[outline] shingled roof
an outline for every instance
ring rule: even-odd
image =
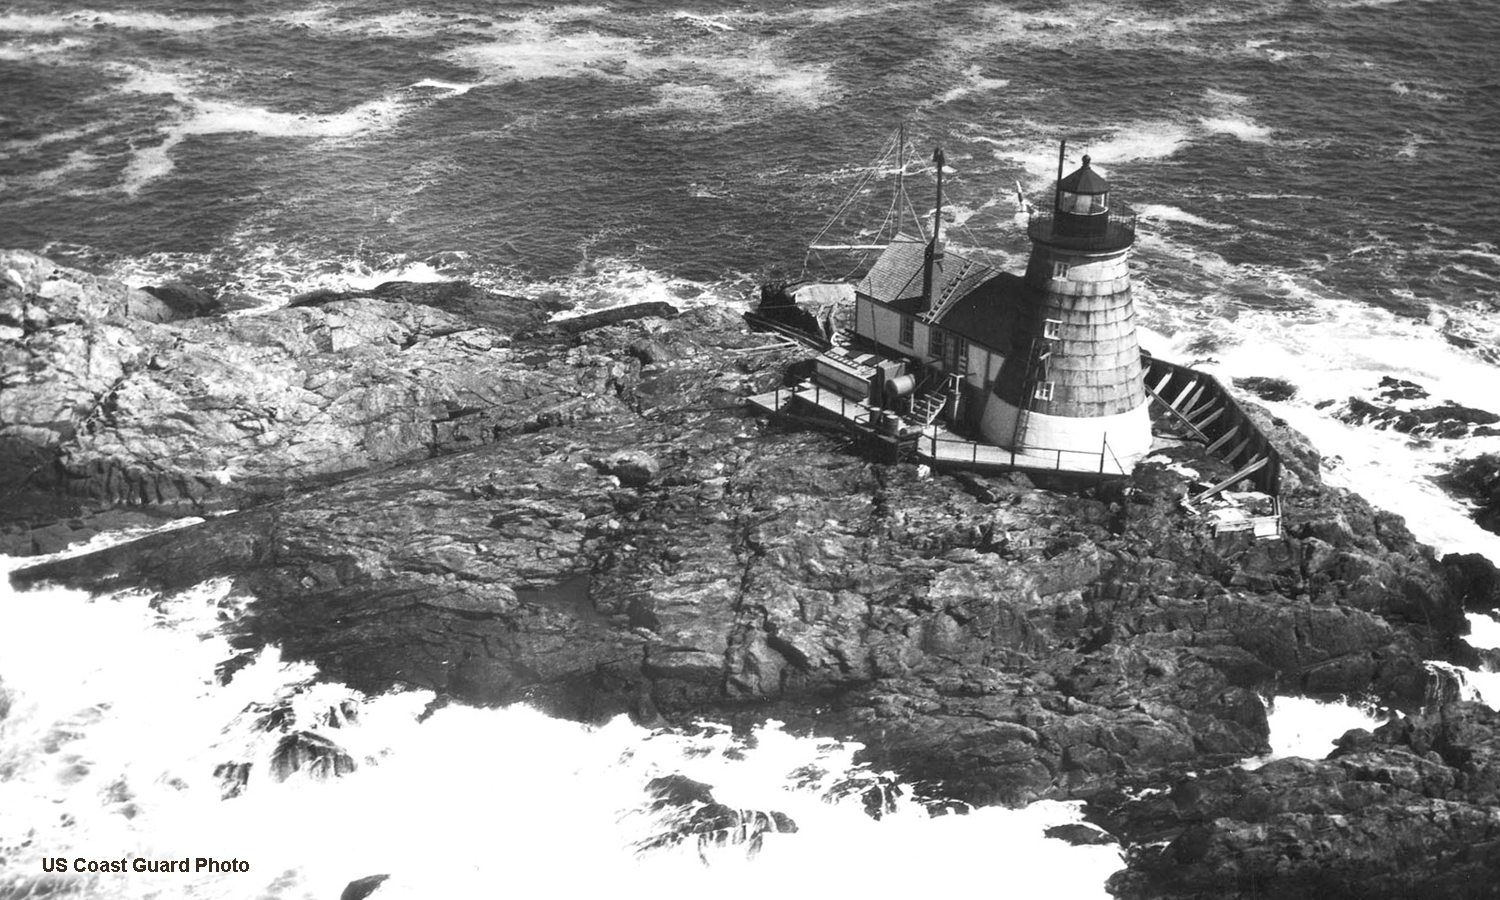
[[[945,254],[941,264],[934,272],[933,297],[957,296],[938,322],[940,326],[972,342],[1005,351],[1009,342],[1008,316],[1022,287],[1022,278],[950,252]],[[857,292],[909,315],[917,315],[921,309],[925,241],[901,235],[888,246],[856,287]]]
[[[857,292],[910,312],[903,301],[920,301],[923,287],[923,271],[926,242],[902,235],[889,244],[856,288]],[[935,269],[932,288],[934,299],[955,294],[961,296],[998,274],[1000,270],[948,251]]]

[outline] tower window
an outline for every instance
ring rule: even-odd
[[[1043,335],[1046,339],[1053,340],[1061,339],[1061,320],[1049,318],[1044,321],[1044,330]]]
[[[1054,382],[1049,381],[1045,381],[1037,384],[1034,391],[1034,399],[1042,401],[1051,401],[1053,397]]]
[[[903,316],[901,319],[899,338],[900,343],[904,346],[911,347],[914,343],[914,318]]]
[[[1069,273],[1069,264],[1065,262],[1055,262],[1053,266],[1053,278],[1066,279]]]

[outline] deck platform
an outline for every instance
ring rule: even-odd
[[[854,433],[936,467],[995,472],[1015,471],[1033,474],[1062,474],[1107,478],[1128,476],[1135,461],[1115,459],[1106,445],[1096,452],[1062,449],[1013,451],[985,442],[969,440],[937,424],[920,426],[875,407],[811,383],[782,389],[746,398],[749,405],[774,415],[831,421]]]

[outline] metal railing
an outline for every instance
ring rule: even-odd
[[[1115,472],[1129,474],[1112,451],[1105,436],[1098,452],[1066,448],[1030,447],[1019,451],[1015,448],[1005,448],[990,444],[951,438],[941,438],[934,429],[925,433],[928,456],[936,461],[964,463],[962,451],[941,456],[938,450],[939,446],[968,448],[968,465],[1005,465],[1012,468],[1043,469],[1064,472],[1084,473],[1097,471],[1100,475],[1111,474],[1107,464],[1113,459]],[[1038,465],[1050,456],[1052,465]],[[986,451],[981,457],[981,448]]]
[[[1078,473],[1129,474],[1113,452],[1105,435],[1097,452],[1069,448],[1029,447],[1022,450],[953,437],[940,437],[938,428],[930,426],[919,431],[890,432],[883,420],[888,411],[868,406],[833,390],[825,391],[815,383],[808,387],[798,388],[777,387],[773,393],[773,405],[778,412],[784,409],[785,401],[811,393],[812,404],[821,412],[836,413],[845,421],[868,429],[875,435],[900,444],[911,443],[919,448],[925,446],[927,456],[936,462],[966,464],[976,467],[982,465],[998,465],[1013,468]],[[954,451],[940,454],[939,447]]]
[[[825,396],[838,399],[837,413],[840,417],[852,423],[878,430],[880,411],[857,401],[852,401],[842,394],[833,390],[824,391],[820,385],[813,383],[810,387],[813,397],[813,403],[819,410],[830,413],[834,412],[831,401],[827,406],[823,401]],[[773,393],[774,406],[779,412],[784,408],[783,396],[793,399],[810,388],[795,388],[777,387]]]
[[[1135,239],[1136,221],[1135,216],[1117,217],[1112,214],[1104,230],[1095,234],[1077,234],[1058,229],[1055,213],[1048,211],[1033,211],[1028,220],[1028,234],[1030,239],[1074,249],[1093,250],[1107,250],[1120,249],[1131,245]]]

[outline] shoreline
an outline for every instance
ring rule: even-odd
[[[1287,492],[1284,533],[1273,540],[1213,533],[1177,506],[1197,478],[1213,481],[1213,460],[1182,457],[1138,467],[1129,486],[1067,495],[1037,488],[1022,476],[938,475],[871,464],[828,435],[754,421],[739,398],[779,385],[797,353],[768,348],[733,315],[707,307],[569,330],[547,320],[545,305],[451,285],[387,285],[366,293],[327,295],[253,321],[207,317],[145,324],[108,312],[32,315],[32,349],[111,346],[139,363],[108,376],[105,414],[74,430],[78,451],[151,446],[159,459],[191,459],[203,475],[232,464],[257,468],[201,487],[239,510],[123,546],[15,572],[17,587],[49,581],[95,591],[130,586],[171,593],[213,576],[230,579],[235,614],[224,628],[240,657],[268,644],[318,664],[322,677],[371,694],[399,686],[434,691],[439,702],[494,706],[523,701],[555,716],[594,723],[624,712],[646,726],[714,717],[744,729],[774,717],[793,730],[864,742],[866,760],[968,803],[1015,805],[1042,799],[1084,799],[1094,820],[1133,849],[1120,897],[1177,896],[1212,879],[1218,851],[1272,820],[1296,831],[1367,779],[1400,787],[1373,807],[1345,809],[1373,847],[1414,840],[1402,817],[1440,803],[1486,809],[1490,741],[1446,736],[1470,756],[1409,762],[1447,721],[1489,735],[1495,714],[1472,704],[1429,705],[1429,659],[1473,667],[1488,657],[1462,643],[1465,613],[1500,606],[1494,567],[1478,556],[1437,558],[1394,515],[1319,482],[1315,452],[1282,453],[1301,483]],[[1403,712],[1402,725],[1352,739],[1337,758],[1232,773],[1236,761],[1267,750],[1264,694],[1366,695]],[[1404,884],[1402,872],[1317,854],[1282,873],[1273,854],[1244,861],[1259,883],[1310,891],[1319,865],[1369,889],[1366,867],[1389,876],[1370,895]],[[1130,797],[1143,786],[1169,787],[1191,774],[1201,786],[1193,804]],[[116,483],[161,502],[163,488],[124,466]],[[1254,810],[1234,799],[1253,787],[1278,799]],[[191,491],[167,499],[185,512],[206,508]],[[1188,868],[1175,876],[1156,866],[1167,856]],[[325,448],[355,452],[328,466]],[[1273,441],[1297,439],[1272,420]]]

